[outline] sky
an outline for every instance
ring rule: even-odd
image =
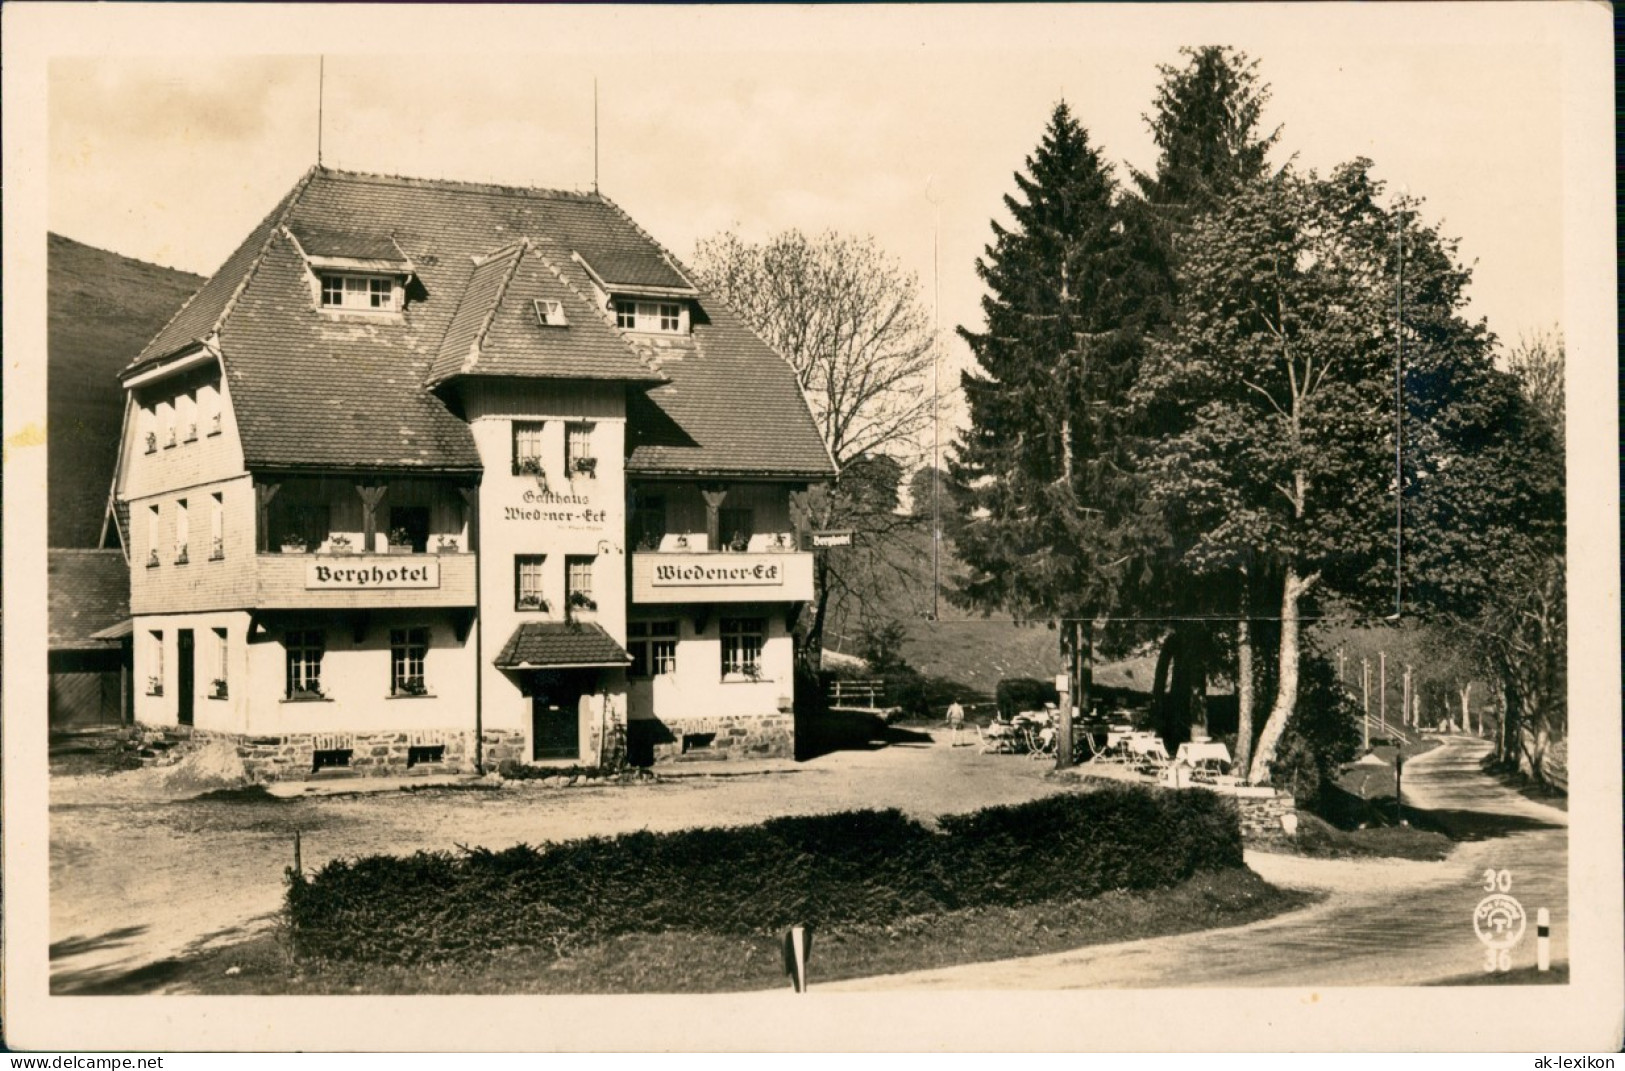
[[[939,293],[945,390],[970,356],[952,328],[982,322],[976,261],[1057,101],[1064,99],[1126,183],[1129,166],[1152,169],[1156,154],[1145,121],[1164,64],[1180,64],[1180,45],[1227,44],[1249,53],[1272,92],[1263,125],[1282,132],[1272,163],[1326,169],[1359,155],[1373,159],[1375,176],[1424,200],[1423,217],[1461,240],[1462,259],[1476,266],[1469,310],[1508,343],[1562,318],[1564,72],[1554,5],[1212,5],[1078,5],[1009,7],[675,7],[464,9],[456,21],[434,8],[266,8],[281,17],[197,7],[183,38],[86,34],[84,48],[48,62],[48,228],[121,254],[208,275],[317,158],[319,100],[323,163],[343,169],[572,189],[594,184],[594,85],[597,81],[598,186],[679,257],[690,258],[695,241],[727,227],[754,241],[789,228],[867,233],[918,277],[928,307]]]

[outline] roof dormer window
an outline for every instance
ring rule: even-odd
[[[393,312],[400,309],[398,280],[390,276],[337,273],[324,273],[320,276],[321,304],[324,309],[351,311]]]
[[[671,301],[651,301],[628,298],[616,298],[613,304],[617,327],[623,330],[653,333],[679,334],[686,332],[687,310],[684,303]]]

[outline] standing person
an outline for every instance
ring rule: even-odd
[[[964,711],[956,698],[950,705],[947,711],[947,722],[952,732],[951,741],[951,746],[958,746],[957,736],[964,719]]]

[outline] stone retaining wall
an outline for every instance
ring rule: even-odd
[[[688,719],[660,719],[669,731],[670,741],[656,743],[653,748],[655,762],[680,761],[728,760],[794,757],[794,716],[790,712],[767,715],[726,715]]]
[[[400,776],[418,772],[450,773],[471,772],[470,733],[454,730],[419,730],[409,731],[303,733],[236,737],[238,752],[249,775],[256,781],[303,779],[313,775],[316,751],[349,751],[349,761],[346,767],[330,767],[335,775],[344,771],[357,776]],[[442,747],[440,761],[411,763],[411,748]]]
[[[1279,838],[1284,836],[1281,820],[1285,814],[1296,814],[1295,801],[1291,795],[1283,792],[1275,795],[1238,795],[1233,797],[1240,813],[1243,838],[1250,841]]]

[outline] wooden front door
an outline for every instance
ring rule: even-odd
[[[582,695],[596,692],[596,672],[591,670],[557,670],[536,672],[532,679],[532,757],[534,761],[549,760],[577,760],[581,758],[582,734],[580,720],[580,702]]]
[[[180,725],[190,726],[194,725],[195,648],[193,631],[189,629],[180,629],[177,636],[178,662],[177,699],[178,703],[178,721]]]

